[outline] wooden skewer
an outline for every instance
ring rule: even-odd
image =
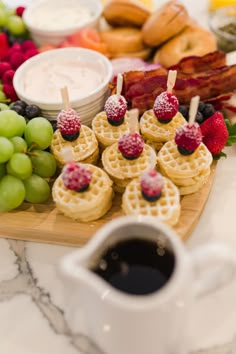
[[[176,80],[177,76],[177,71],[175,70],[169,70],[168,74],[167,85],[167,91],[168,93],[172,93],[173,89],[173,88],[175,85]]]
[[[117,79],[116,92],[117,95],[121,95],[123,84],[123,77],[120,73],[117,75]]]
[[[60,89],[63,102],[64,108],[66,111],[70,109],[69,95],[68,92],[67,86],[64,87]]]
[[[137,109],[133,109],[129,111],[129,115],[128,122],[130,133],[133,133],[138,132],[138,124],[139,110]]]
[[[188,123],[190,126],[193,125],[194,122],[197,114],[200,98],[200,96],[196,96],[192,98],[190,103],[189,116],[189,123]]]

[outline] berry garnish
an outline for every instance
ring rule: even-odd
[[[33,105],[28,105],[25,109],[25,114],[26,118],[31,119],[36,117],[40,117],[41,115],[41,109],[36,105],[35,105],[31,104]]]
[[[202,113],[203,112],[198,111],[196,115],[195,121],[199,124],[200,124],[204,121],[204,117]]]
[[[118,95],[114,94],[108,98],[105,104],[104,109],[107,116],[107,118],[110,124],[113,125],[117,126],[122,124],[124,120],[124,117],[126,113],[127,109],[127,103],[125,99],[122,95]]]
[[[189,110],[187,106],[185,105],[179,105],[178,111],[182,114],[185,119],[188,120]]]
[[[158,120],[162,123],[167,123],[171,121],[173,117],[177,114],[179,106],[179,103],[177,97],[170,93],[166,91],[156,97],[153,108],[154,113]]]
[[[180,127],[176,130],[175,141],[177,145],[179,152],[183,155],[191,155],[197,148],[201,143],[202,141],[202,135],[200,127],[198,123],[195,122],[191,125],[187,124]]]
[[[12,84],[14,75],[15,73],[15,71],[10,69],[11,70],[7,70],[3,75],[2,79],[3,83],[10,84]]]
[[[6,62],[0,62],[0,78],[1,80],[3,76],[4,74],[4,73],[12,69],[12,67],[10,63]]]
[[[70,162],[63,167],[61,177],[66,188],[67,188],[74,191],[81,192],[85,191],[89,186],[90,183],[92,179],[92,173],[86,166],[82,164],[78,164],[73,162]]]
[[[29,40],[26,40],[22,43],[21,48],[24,52],[31,49],[37,49],[35,43],[33,41]]]
[[[229,133],[222,114],[219,112],[217,112],[203,122],[200,127],[202,134],[203,138],[203,142],[207,147],[213,156],[218,155],[222,150],[225,146],[229,136]]]
[[[211,104],[207,103],[207,105],[206,103],[202,111],[202,112],[204,119],[206,119],[213,115],[215,112],[214,106]]]
[[[68,141],[72,141],[76,140],[79,136],[80,131],[81,127],[81,121],[79,116],[77,112],[71,108],[67,110],[62,110],[59,114],[57,120],[57,125],[63,138]]]
[[[153,202],[157,200],[161,197],[162,187],[163,189],[164,182],[163,178],[161,174],[154,170],[150,170],[143,173],[140,178],[140,182],[141,190],[143,197],[147,200],[151,202]]]
[[[118,148],[121,153],[126,159],[131,160],[138,158],[141,154],[143,150],[144,146],[144,142],[143,139],[140,134],[136,133],[125,133],[118,141]]]
[[[17,100],[18,100],[18,98],[14,88],[12,84],[4,84],[2,89],[6,96],[13,102]]]
[[[25,109],[21,106],[18,104],[13,105],[10,109],[13,110],[20,115],[23,116],[25,115]]]
[[[16,69],[26,60],[25,55],[23,53],[16,51],[14,52],[10,55],[10,56],[9,60],[13,68]]]

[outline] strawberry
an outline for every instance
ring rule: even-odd
[[[219,155],[222,150],[225,146],[229,136],[228,130],[223,117],[222,113],[218,112],[216,112],[210,117],[201,124],[200,126],[203,137],[203,142],[207,147],[212,154],[214,156]]]
[[[3,59],[7,54],[9,47],[9,45],[7,37],[5,33],[0,33],[0,59]]]

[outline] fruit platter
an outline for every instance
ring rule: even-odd
[[[37,37],[27,20],[27,13],[35,9],[20,7],[11,10],[0,2],[0,78],[1,82],[0,101],[0,233],[3,237],[41,242],[80,246],[87,242],[98,228],[110,220],[122,215],[147,215],[156,217],[175,229],[182,240],[186,240],[191,234],[201,215],[211,190],[218,159],[225,157],[224,148],[236,142],[236,127],[229,119],[235,112],[234,104],[235,78],[236,72],[235,65],[228,65],[225,53],[218,50],[213,34],[195,24],[187,25],[189,17],[185,8],[174,1],[170,1],[156,12],[148,5],[139,1],[111,1],[101,5],[100,21],[106,20],[109,29],[98,29],[89,25],[77,30],[56,43],[52,37]],[[210,44],[203,51],[200,47],[171,61],[165,59],[169,49],[163,48],[185,31],[193,38],[193,27],[197,34],[202,30]],[[178,8],[180,20],[174,23],[175,33],[163,32],[159,38],[152,37],[153,23],[166,14],[171,18],[166,22],[174,21],[173,9]],[[126,33],[128,27],[130,32],[128,45],[112,46],[111,42]],[[130,17],[125,10],[127,6],[138,16]],[[141,36],[144,47],[140,47],[136,31]],[[57,29],[48,28],[50,34]],[[132,42],[133,50],[128,51]]]

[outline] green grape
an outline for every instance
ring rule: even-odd
[[[35,145],[35,149],[36,148],[43,150],[50,146],[53,134],[53,129],[51,123],[46,119],[41,117],[37,117],[32,119],[27,123],[27,124],[25,129],[24,136],[28,146]]]
[[[0,26],[3,27],[6,25],[7,21],[7,15],[5,10],[3,9],[5,8],[0,7]]]
[[[0,137],[0,163],[3,163],[9,160],[13,154],[14,153],[14,149],[13,145],[8,139],[4,137]]]
[[[22,35],[26,33],[26,27],[23,20],[18,16],[14,15],[10,15],[12,16],[9,16],[6,24],[7,29],[9,30],[11,34],[18,36],[18,35]]]
[[[7,98],[5,94],[3,93],[5,92],[0,91],[0,102],[6,102],[7,100]]]
[[[0,180],[6,173],[6,168],[5,164],[0,164]]]
[[[24,180],[25,192],[26,190],[25,200],[32,203],[43,203],[47,201],[50,195],[50,188],[48,183],[44,179],[37,175],[33,174],[28,178],[29,179]]]
[[[23,203],[25,196],[25,188],[23,182],[14,176],[6,175],[0,181],[0,212],[6,212],[14,209],[21,205]]]
[[[3,136],[7,138],[10,138],[16,135],[22,135],[24,131],[23,126],[25,130],[25,127],[26,123],[23,123],[23,117],[18,115],[15,111],[11,110],[5,110],[0,112],[0,136]]]
[[[53,155],[46,151],[38,150],[32,150],[30,157],[32,164],[34,173],[44,178],[52,177],[55,174],[56,170],[56,161]]]
[[[10,109],[8,105],[3,103],[0,103],[0,111],[9,110]]]
[[[20,115],[18,115],[18,123],[17,130],[15,134],[17,136],[22,136],[24,133],[26,126],[26,121],[24,117]]]
[[[25,141],[22,137],[18,136],[15,136],[9,139],[12,143],[14,148],[14,153],[20,152],[21,153],[25,153],[27,150],[27,145]]]
[[[8,162],[7,165],[7,170],[8,174],[14,176],[23,180],[29,178],[29,177],[32,173],[32,166],[30,158],[25,154],[23,153],[14,153]]]

